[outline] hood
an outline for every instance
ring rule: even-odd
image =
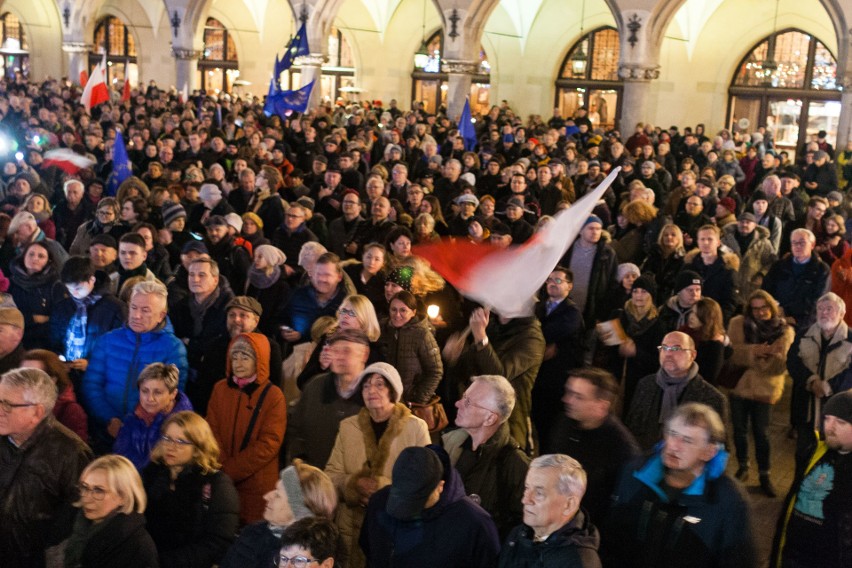
[[[669,503],[670,499],[665,492],[661,489],[660,484],[664,477],[665,471],[661,458],[661,454],[664,442],[660,441],[654,448],[651,457],[640,469],[633,472],[633,476],[656,493],[664,503]],[[716,480],[724,474],[729,455],[725,450],[720,448],[717,453],[705,466],[700,476],[695,479],[692,484],[683,491],[683,495],[703,495],[708,481]]]
[[[444,482],[444,487],[438,502],[436,505],[429,509],[424,510],[422,515],[424,519],[438,517],[446,507],[464,498],[466,494],[463,482],[459,473],[451,464],[449,455],[441,446],[434,444],[426,446],[437,454],[444,468],[444,474],[442,478]]]
[[[255,382],[258,385],[266,383],[269,379],[270,373],[270,367],[269,363],[270,357],[270,348],[269,341],[266,336],[258,333],[246,333],[239,335],[231,340],[228,347],[228,352],[235,341],[242,337],[250,342],[257,356],[257,368],[256,372],[257,378]],[[226,356],[226,376],[230,382],[232,373],[230,357]]]

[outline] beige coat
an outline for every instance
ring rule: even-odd
[[[744,336],[744,316],[733,317],[729,325],[728,334],[734,351],[728,363],[733,365],[747,368],[732,393],[738,397],[776,405],[783,393],[786,370],[787,353],[794,339],[795,333],[792,327],[788,325],[781,336],[772,343],[773,354],[767,357],[755,357],[754,352],[755,345],[747,343]]]
[[[377,481],[379,489],[390,484],[394,462],[403,449],[413,446],[426,446],[431,442],[426,423],[413,415],[405,405],[396,402],[387,428],[377,445],[368,410],[364,408],[356,415],[342,421],[331,455],[325,469],[337,489],[340,501],[335,519],[349,557],[348,568],[359,568],[365,564],[358,542],[359,535],[364,516],[364,509],[359,502],[359,495],[355,484],[360,477],[370,477]]]

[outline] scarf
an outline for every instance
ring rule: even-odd
[[[654,324],[658,314],[656,307],[652,303],[644,313],[640,313],[631,300],[628,300],[624,306],[624,318],[627,325],[623,326],[626,334],[632,338],[641,335],[646,331]]]
[[[66,333],[65,342],[65,351],[64,355],[67,361],[72,361],[86,357],[85,347],[87,342],[87,331],[88,309],[101,299],[101,295],[90,294],[81,300],[71,297],[76,307],[76,312],[70,319]]]
[[[255,382],[257,378],[256,374],[249,377],[243,378],[238,377],[235,375],[232,377],[234,382],[241,391],[246,386],[250,384]]]
[[[659,423],[664,424],[674,411],[679,404],[679,400],[688,384],[698,375],[698,365],[693,362],[686,377],[681,379],[672,379],[662,368],[657,372],[655,381],[657,385],[663,392],[663,396],[660,410]]]
[[[96,217],[90,223],[87,229],[87,233],[92,236],[101,235],[99,234],[108,233],[115,225],[115,223],[102,224]]]
[[[131,270],[126,270],[119,262],[117,271],[119,275],[119,290],[127,280],[133,277],[139,276],[146,277],[148,269],[145,261],[140,266],[136,268]]]
[[[137,404],[137,406],[134,411],[134,415],[144,422],[147,427],[151,426],[153,422],[160,413],[152,413],[145,411],[141,404]],[[170,409],[163,412],[163,414],[167,414]]]
[[[198,337],[203,332],[203,322],[206,312],[218,298],[220,293],[218,285],[211,294],[206,299],[199,303],[194,296],[190,299],[189,306],[190,313],[193,320],[193,336]]]
[[[82,510],[78,512],[74,522],[72,532],[67,542],[65,550],[65,566],[69,568],[79,568],[82,564],[82,557],[89,540],[104,528],[117,513],[115,511],[98,523],[94,523],[85,518]]]
[[[271,273],[267,274],[264,270],[258,269],[252,265],[248,272],[248,283],[258,289],[263,290],[269,288],[277,282],[281,275],[281,268],[278,266],[273,267]]]
[[[755,320],[750,317],[744,317],[744,336],[748,344],[769,344],[773,343],[784,334],[787,324],[783,318],[776,317],[766,321]]]

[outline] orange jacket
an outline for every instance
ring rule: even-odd
[[[227,377],[216,384],[209,402],[207,420],[219,444],[221,452],[222,469],[234,482],[240,497],[240,520],[243,525],[261,520],[265,506],[263,495],[274,488],[279,478],[278,461],[286,427],[286,401],[281,389],[269,383],[269,361],[270,349],[268,339],[262,334],[250,333],[239,336],[247,339],[252,345],[257,356],[257,379],[240,389],[232,379],[230,356],[226,364]],[[263,402],[247,446],[243,451],[239,451],[258,401],[267,384],[270,388]]]

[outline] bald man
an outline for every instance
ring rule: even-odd
[[[661,426],[671,415],[677,406],[687,402],[698,402],[710,405],[724,420],[728,415],[728,400],[714,387],[702,378],[695,359],[697,354],[694,341],[687,335],[681,332],[671,332],[665,336],[658,347],[660,368],[656,373],[640,379],[626,417],[626,425],[636,438],[643,450],[652,448],[662,437]]]

